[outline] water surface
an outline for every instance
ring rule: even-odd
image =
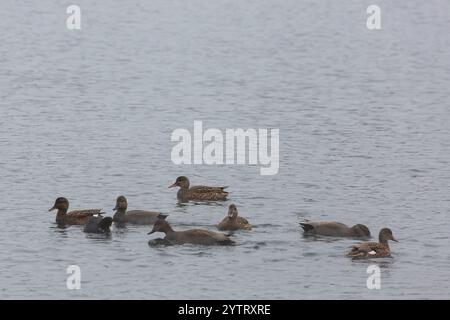
[[[67,1],[22,1],[2,0],[0,15],[0,167],[2,207],[0,230],[0,298],[86,299],[310,299],[449,298],[450,128],[449,84],[450,80],[450,5],[448,1],[376,2],[382,9],[382,31],[369,31],[366,27],[366,9],[370,1],[224,1],[177,0],[76,2],[82,9],[82,30],[69,32],[65,26]],[[131,209],[161,210],[177,230],[199,227],[210,229],[226,215],[228,205],[235,202],[241,214],[250,220],[255,229],[233,235],[236,247],[201,247],[195,246],[149,247],[147,241],[162,235],[148,235],[149,226],[114,229],[110,237],[86,235],[78,226],[59,230],[54,224],[54,214],[46,212],[57,196],[68,196],[72,209],[98,207],[111,215],[117,195],[126,194]],[[206,128],[280,128],[280,172],[274,176],[260,176],[257,166],[176,166],[170,159],[172,131],[180,127],[192,130],[194,120],[202,120]],[[298,224],[303,219],[326,220],[367,224],[376,236],[381,227],[390,227],[400,242],[392,244],[393,258],[377,262],[382,271],[381,291],[366,289],[366,268],[375,262],[353,262],[343,255],[354,240],[304,238]],[[178,175],[188,175],[194,184],[230,185],[230,201],[213,205],[177,205],[175,190],[167,188]],[[82,269],[82,290],[66,289],[66,268],[73,263]]]

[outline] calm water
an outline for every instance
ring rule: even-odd
[[[308,299],[450,298],[450,168],[450,2],[413,0],[397,4],[388,1],[376,1],[382,8],[382,31],[369,31],[366,27],[366,8],[372,1],[236,1],[165,0],[147,1],[75,1],[82,8],[82,31],[68,31],[65,26],[67,1],[3,1],[0,7],[0,167],[2,208],[0,230],[0,298],[79,299],[239,298]],[[111,216],[117,195],[127,195],[131,209],[159,210],[170,215],[168,220],[179,230],[195,227],[214,229],[213,225],[223,218],[231,201],[255,226],[253,231],[234,234],[237,247],[213,247],[181,246],[152,248],[146,242],[163,234],[147,235],[150,227],[131,227],[113,231],[110,238],[84,234],[79,226],[61,230],[54,225],[54,214],[47,212],[57,196],[68,196],[72,209],[101,207]],[[202,120],[206,128],[280,128],[280,173],[274,176],[260,176],[257,166],[175,166],[171,161],[171,132],[178,127],[192,130],[194,120]],[[366,289],[366,269],[372,262],[353,262],[343,255],[354,240],[316,239],[304,238],[297,224],[304,218],[367,224],[376,235],[381,227],[390,227],[400,242],[392,244],[393,258],[381,261],[381,290]],[[213,205],[177,205],[175,190],[166,188],[180,174],[189,176],[194,184],[230,185],[230,202]],[[82,290],[66,289],[66,267],[72,264],[82,267]]]

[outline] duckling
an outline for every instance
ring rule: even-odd
[[[201,245],[233,245],[234,241],[230,240],[228,236],[222,233],[213,232],[208,230],[198,229],[194,229],[183,231],[174,231],[170,225],[166,220],[162,219],[158,219],[155,223],[151,232],[147,233],[150,234],[157,232],[162,232],[166,234],[164,240],[172,244],[183,244],[187,243]]]
[[[247,230],[251,230],[252,227],[248,220],[242,217],[238,216],[238,211],[235,205],[234,204],[230,204],[228,211],[228,216],[223,219],[217,226],[219,230],[224,231],[226,230],[233,231],[241,229]]]
[[[370,237],[370,233],[369,229],[365,225],[359,224],[349,227],[343,223],[335,222],[319,222],[307,221],[300,224],[304,231],[304,235],[317,235],[337,237]]]
[[[112,210],[116,211],[113,217],[113,222],[137,224],[142,225],[153,224],[159,219],[157,218],[164,219],[169,215],[165,215],[158,212],[145,211],[141,210],[135,210],[127,211],[128,203],[127,205],[127,200],[125,196],[119,196],[116,200],[116,207]]]
[[[190,200],[209,201],[222,201],[227,200],[228,192],[224,191],[228,186],[220,187],[198,186],[194,186],[190,187],[190,183],[188,178],[184,176],[179,176],[176,180],[169,188],[176,187],[176,186],[180,187],[177,193],[177,198],[182,202],[186,202]]]
[[[49,209],[49,212],[57,209],[56,222],[59,225],[84,225],[88,222],[89,218],[95,215],[99,215],[103,214],[102,209],[91,209],[79,210],[68,212],[69,204],[68,198],[60,197],[56,199],[53,207]]]
[[[379,243],[373,242],[356,244],[352,246],[352,250],[347,253],[347,256],[354,258],[353,259],[376,258],[386,257],[390,257],[390,248],[388,244],[388,240],[391,240],[397,242],[399,241],[394,238],[392,231],[388,228],[382,228],[379,234]]]
[[[113,221],[114,220],[110,217],[106,217],[99,216],[95,217],[90,217],[86,225],[85,224],[84,232],[89,233],[110,233],[110,227]]]

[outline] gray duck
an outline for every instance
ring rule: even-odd
[[[158,212],[139,210],[135,210],[127,211],[128,205],[127,200],[125,196],[119,196],[116,200],[116,207],[112,210],[116,211],[113,217],[113,221],[119,223],[126,223],[144,225],[153,224],[159,219],[164,219],[168,216]]]
[[[185,244],[187,243],[199,245],[232,245],[235,243],[228,236],[224,234],[202,229],[194,229],[183,231],[174,231],[170,225],[167,221],[163,219],[159,219],[154,225],[152,230],[147,234],[151,234],[155,232],[161,232],[165,233],[165,241],[171,244]]]
[[[111,217],[107,217],[98,216],[94,217],[90,217],[86,225],[85,224],[84,232],[89,233],[110,233],[110,228],[112,224],[113,220]]]
[[[361,224],[357,224],[351,227],[339,222],[334,222],[324,221],[320,222],[316,221],[305,221],[300,224],[304,231],[304,235],[317,235],[337,237],[370,237],[370,232],[367,226]]]

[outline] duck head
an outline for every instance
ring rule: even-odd
[[[176,180],[169,188],[175,187],[177,186],[183,189],[188,189],[190,184],[190,183],[188,178],[184,176],[179,176]]]
[[[98,225],[98,228],[105,232],[110,232],[110,228],[112,224],[113,220],[111,217],[106,217],[102,219]]]
[[[167,233],[167,232],[172,230],[171,226],[169,224],[165,219],[161,218],[159,218],[155,223],[152,229],[148,234],[151,234],[157,232],[162,232]]]
[[[236,205],[232,204],[230,204],[228,211],[228,218],[231,220],[233,220],[237,218],[238,214],[237,208]]]
[[[357,224],[352,227],[351,228],[356,235],[360,237],[370,237],[371,235],[369,230],[367,226],[361,224]]]
[[[382,228],[379,234],[379,242],[382,243],[387,243],[389,239],[390,240],[397,242],[399,241],[395,239],[392,232],[389,228]]]
[[[116,200],[116,205],[114,209],[112,210],[117,211],[126,211],[127,207],[127,200],[125,196],[119,196]]]
[[[59,211],[67,211],[69,207],[69,203],[68,199],[67,199],[63,197],[60,197],[56,199],[54,204],[53,207],[48,210],[49,212],[57,209]]]

